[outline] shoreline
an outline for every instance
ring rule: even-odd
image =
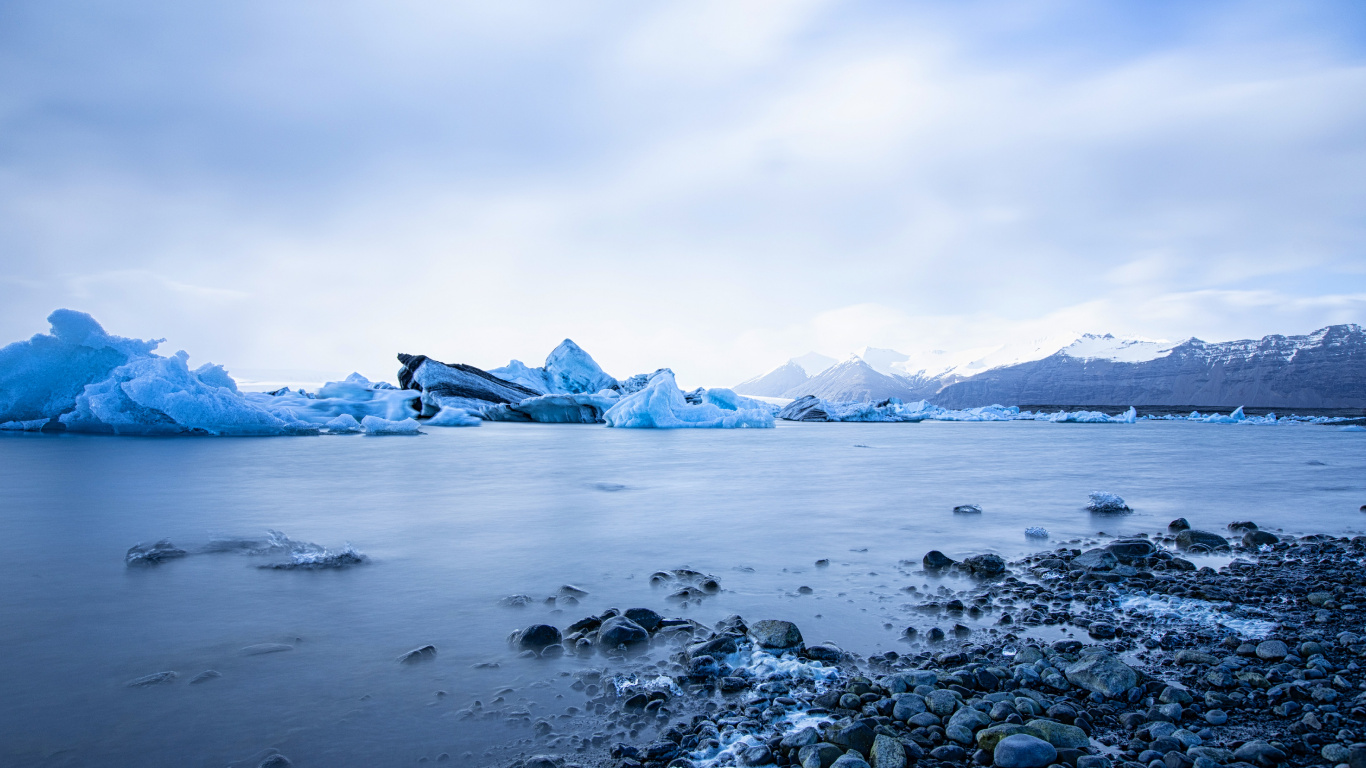
[[[922,573],[961,572],[965,588],[918,595],[917,617],[904,632],[907,649],[866,657],[829,645],[806,645],[797,626],[781,620],[746,621],[735,615],[709,628],[687,619],[665,619],[652,611],[586,617],[538,649],[515,634],[510,642],[523,654],[597,653],[606,666],[575,685],[589,695],[584,714],[602,717],[597,733],[560,736],[545,717],[530,725],[562,754],[523,756],[513,767],[718,768],[722,766],[799,765],[803,768],[902,768],[907,765],[1018,768],[1259,768],[1366,765],[1366,565],[1366,537],[1276,536],[1248,523],[1233,523],[1227,533],[1185,532],[1175,520],[1169,533],[1113,539],[1085,552],[1064,545],[1007,563],[991,554],[954,563],[936,552],[926,556]],[[1182,553],[1226,547],[1233,560],[1220,568],[1198,567]],[[668,659],[644,670],[629,670],[633,651],[668,648]],[[991,629],[971,629],[955,619],[993,620]]]

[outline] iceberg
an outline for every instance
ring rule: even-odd
[[[1052,414],[1039,414],[1035,416],[1035,420],[1046,421],[1057,423],[1121,423],[1132,424],[1137,422],[1137,413],[1135,408],[1131,406],[1126,412],[1113,416],[1097,411],[1082,411],[1068,412],[1062,411]]]
[[[540,396],[545,393],[504,379],[476,367],[464,364],[446,364],[421,355],[401,354],[397,355],[402,367],[398,375],[399,385],[404,390],[420,391],[424,416],[435,416],[442,408],[453,407],[477,413],[489,405],[518,403],[528,398]]]
[[[166,358],[152,353],[162,340],[143,341],[110,335],[88,314],[59,308],[48,317],[52,332],[0,348],[0,421],[9,429],[37,429],[129,435],[256,435],[317,434],[318,428],[293,416],[288,410],[264,408],[243,396],[224,368],[210,363],[191,370],[184,350]]]
[[[570,339],[565,339],[548,356],[543,368],[531,368],[515,359],[507,366],[489,371],[493,375],[535,391],[539,394],[589,394],[616,388],[619,382],[604,371],[589,354]]]
[[[324,424],[324,428],[331,434],[343,434],[358,433],[363,431],[362,425],[355,417],[348,413],[344,413],[330,420]]]
[[[597,394],[550,394],[527,399],[515,404],[503,404],[486,407],[481,414],[489,421],[505,421],[555,423],[602,423],[605,412],[618,402],[619,395],[611,389]]]
[[[1105,492],[1094,491],[1089,494],[1089,502],[1085,508],[1094,513],[1111,514],[1132,512],[1132,510],[1120,496]]]
[[[765,404],[763,408],[741,407],[760,402],[739,396],[729,390],[719,389],[706,392],[702,403],[690,404],[677,386],[672,371],[662,369],[650,377],[648,384],[638,391],[623,397],[603,414],[603,420],[609,427],[628,428],[772,428],[774,424],[773,410]]]

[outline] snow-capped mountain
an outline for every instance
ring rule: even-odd
[[[1234,407],[1241,405],[1269,407],[1366,407],[1366,333],[1358,325],[1337,325],[1302,336],[1268,336],[1261,339],[1211,343],[1193,338],[1177,342],[1108,335],[1072,334],[956,353],[933,351],[910,354],[870,347],[814,377],[800,378],[805,371],[792,361],[773,372],[738,385],[735,390],[744,394],[796,398],[811,394],[830,401],[876,401],[893,397],[931,400],[946,407],[965,408],[994,404],[1019,405],[1068,405]]]

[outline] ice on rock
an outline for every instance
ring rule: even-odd
[[[728,390],[722,390],[714,397],[705,397],[704,402],[693,404],[687,402],[683,393],[677,386],[672,372],[663,369],[654,374],[644,388],[623,397],[603,414],[603,420],[609,427],[632,428],[770,428],[774,426],[774,416],[770,407],[756,408],[740,407],[754,401],[738,396]]]
[[[398,421],[394,421],[374,416],[367,415],[360,422],[367,435],[417,435],[424,434],[419,430],[420,425],[416,420],[411,418]]]
[[[458,427],[478,426],[483,422],[479,417],[463,409],[454,407],[444,407],[434,416],[429,419],[424,423],[431,426]]]
[[[1102,513],[1120,513],[1132,511],[1123,499],[1117,495],[1104,492],[1095,491],[1090,493],[1090,500],[1086,508],[1091,512]]]

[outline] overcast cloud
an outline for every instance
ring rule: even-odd
[[[52,308],[84,309],[118,334],[158,338],[253,381],[318,381],[354,371],[392,379],[399,350],[493,368],[515,357],[537,365],[560,339],[572,336],[617,377],[671,365],[684,385],[729,385],[812,349],[837,357],[863,346],[957,350],[1072,330],[1214,340],[1311,331],[1328,323],[1366,322],[1366,9],[1361,3],[829,2],[384,2],[247,0],[220,4],[43,0],[0,5],[0,341],[41,332]]]

